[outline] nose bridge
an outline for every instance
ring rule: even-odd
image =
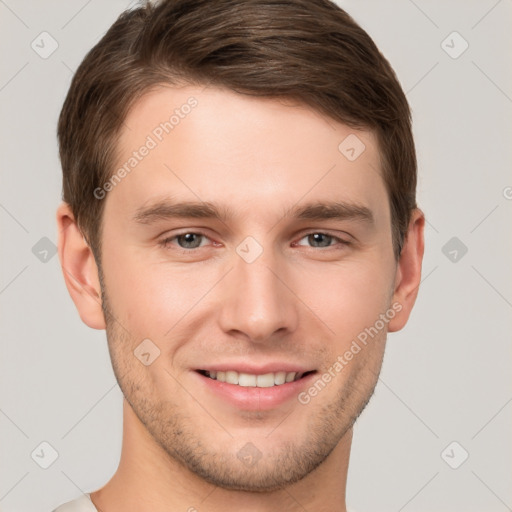
[[[286,277],[279,275],[285,272],[283,262],[271,247],[263,247],[254,240],[246,239],[237,247],[233,262],[233,270],[229,273],[228,280],[225,284],[227,293],[223,302],[220,318],[222,327],[225,331],[239,331],[245,334],[251,341],[260,342],[270,339],[275,332],[281,330],[287,330],[292,331],[296,328],[297,318],[296,306],[293,300],[293,295],[280,280]]]

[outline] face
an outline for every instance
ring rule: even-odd
[[[108,343],[116,376],[128,403],[150,434],[167,455],[206,480],[222,487],[241,490],[272,490],[305,477],[329,456],[363,409],[372,394],[380,371],[388,323],[399,306],[392,304],[396,266],[392,247],[390,214],[376,139],[371,132],[357,131],[329,119],[308,108],[289,102],[243,96],[223,89],[187,87],[163,88],[142,97],[129,114],[118,144],[117,178],[105,186],[102,242],[103,306],[106,314]]]

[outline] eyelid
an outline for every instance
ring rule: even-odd
[[[300,236],[294,244],[306,237],[313,234],[324,234],[334,239],[339,243],[330,246],[318,248],[314,247],[309,247],[312,249],[321,249],[328,250],[326,249],[336,248],[336,245],[349,245],[353,242],[345,239],[338,234],[335,234],[329,230],[314,229],[305,232],[301,232]],[[164,247],[174,241],[180,236],[187,234],[196,234],[213,241],[210,236],[200,229],[189,229],[184,230],[165,237],[158,243]],[[196,248],[188,249],[176,246],[177,249],[187,252],[190,252],[206,246],[200,246]],[[352,238],[347,232],[346,236]]]
[[[299,241],[308,236],[314,234],[321,234],[326,235],[334,239],[338,242],[338,245],[349,245],[353,242],[351,240],[347,240],[338,234],[334,234],[334,233],[328,230],[317,229],[315,230],[311,230],[307,232],[301,234],[300,238],[297,240]],[[336,248],[336,244],[325,247],[320,249],[327,249]],[[319,249],[311,246],[310,248],[315,249]],[[347,238],[352,238],[347,234]]]
[[[180,236],[187,234],[193,234],[202,236],[212,241],[211,237],[203,231],[199,229],[186,229],[186,230],[166,236],[157,243],[163,247],[172,243],[171,242],[176,240]],[[177,249],[182,251],[191,252],[197,249],[204,247],[204,245],[194,249],[187,249],[177,246],[176,247]]]

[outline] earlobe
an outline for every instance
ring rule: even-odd
[[[401,305],[399,313],[388,323],[388,332],[394,332],[403,328],[407,322],[417,297],[418,292],[421,279],[421,270],[424,251],[424,228],[425,220],[423,212],[417,208],[412,214],[406,239],[401,253],[396,272],[395,285],[392,303]]]
[[[57,223],[59,232],[58,241],[58,254],[66,286],[83,322],[90,327],[96,329],[106,329],[102,306],[98,269],[92,252],[76,223],[70,207],[67,203],[62,203],[57,209]]]

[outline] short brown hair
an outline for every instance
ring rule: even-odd
[[[70,205],[77,223],[99,262],[101,250],[101,221],[104,202],[95,197],[94,191],[111,177],[117,154],[116,140],[129,110],[142,95],[162,84],[212,85],[255,96],[293,99],[353,128],[369,129],[376,133],[382,160],[382,172],[390,202],[394,255],[398,259],[405,239],[412,211],[416,208],[417,164],[408,102],[393,70],[366,32],[344,11],[330,0],[161,0],[123,12],[103,37],[87,54],[74,76],[59,118],[58,133],[60,156],[63,172],[63,200]]]

